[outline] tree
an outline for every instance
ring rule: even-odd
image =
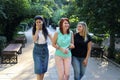
[[[27,12],[27,10],[29,7],[30,6],[28,0],[1,0],[2,12],[4,13],[3,17],[5,18],[1,19],[2,23],[1,21],[0,23],[2,26],[2,33],[7,37],[8,43],[11,39],[12,40],[15,30],[16,27],[24,17],[26,12]]]
[[[92,32],[100,33],[104,34],[105,33],[109,33],[110,35],[110,42],[109,53],[108,57],[111,58],[115,57],[114,56],[113,52],[114,54],[115,44],[115,34],[119,34],[117,33],[118,29],[120,31],[119,27],[120,28],[119,24],[120,24],[119,18],[120,20],[120,12],[119,14],[120,10],[119,8],[120,4],[120,1],[118,0],[113,1],[109,0],[100,0],[102,1],[98,0],[81,0],[82,4],[83,5],[78,5],[80,4],[76,5],[79,7],[79,13],[82,13],[78,16],[83,20],[85,20],[88,24]],[[78,0],[75,1],[79,2]]]

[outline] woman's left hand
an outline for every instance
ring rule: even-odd
[[[88,62],[88,59],[84,59],[83,61],[83,65],[86,66],[87,66]]]
[[[69,50],[67,47],[64,51],[65,54],[68,54]]]

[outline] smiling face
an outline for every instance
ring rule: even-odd
[[[59,23],[60,31],[62,34],[67,34],[65,33],[69,34],[69,25],[70,27],[68,18],[61,18],[61,19]]]
[[[78,32],[81,33],[83,32],[84,26],[80,24],[78,24],[77,29]]]
[[[68,21],[65,20],[63,23],[63,28],[65,31],[69,29],[69,25],[70,26]]]

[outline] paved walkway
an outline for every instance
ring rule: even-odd
[[[31,29],[26,32],[25,33],[27,37],[27,43],[23,49],[23,53],[20,55],[18,55],[18,63],[16,64],[11,65],[7,64],[8,65],[4,64],[0,64],[0,80],[36,80],[36,75],[34,74],[33,67],[33,60],[32,56],[33,44],[31,34]],[[111,63],[106,61],[106,60],[99,59],[95,58],[90,58],[89,61],[85,76],[84,76],[82,80],[120,80],[120,68],[117,67]],[[58,80],[57,72],[56,70],[54,58],[54,52],[55,50],[50,44],[49,42],[49,51],[50,55],[49,60],[49,66],[48,71],[45,75],[45,76],[44,80]],[[73,77],[74,76],[72,66],[71,69],[70,80],[74,80]],[[53,34],[54,31],[51,29],[50,28],[50,32]]]

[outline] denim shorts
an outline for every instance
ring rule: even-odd
[[[47,72],[48,64],[48,62],[49,56],[47,43],[43,44],[38,44],[36,43],[34,44],[33,53],[34,66],[34,70],[35,74],[42,74],[46,72]]]

